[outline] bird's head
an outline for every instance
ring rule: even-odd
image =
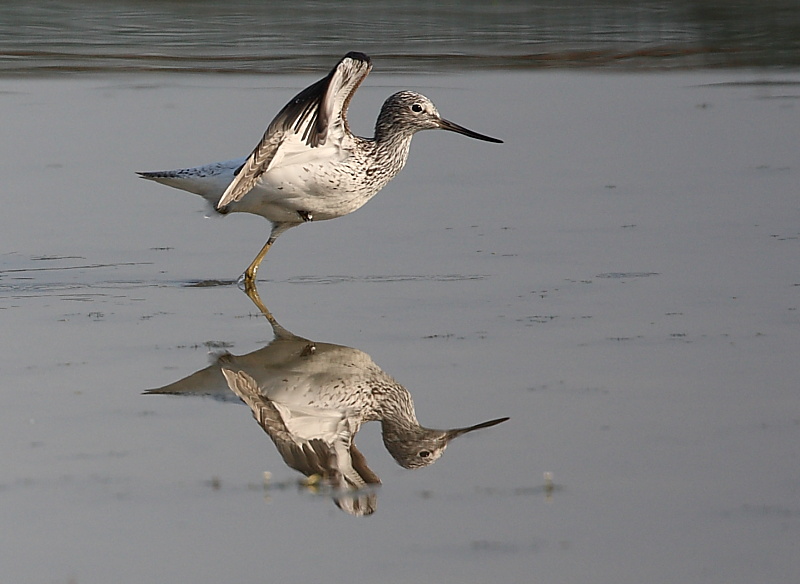
[[[439,129],[455,132],[472,138],[495,143],[502,143],[502,141],[470,130],[441,117],[437,109],[430,99],[423,95],[412,91],[402,91],[392,95],[384,102],[377,122],[376,135],[387,135],[391,133],[406,134],[412,134],[422,130]]]
[[[467,427],[448,430],[438,430],[419,427],[402,431],[395,431],[384,427],[383,438],[384,444],[398,464],[408,469],[424,467],[430,465],[440,458],[452,439],[472,431],[496,425],[510,419],[506,417]]]

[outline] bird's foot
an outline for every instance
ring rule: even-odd
[[[236,281],[237,286],[244,291],[247,285],[247,280],[246,273],[242,273]]]
[[[255,272],[251,272],[248,270],[239,277],[237,281],[237,286],[249,295],[252,291],[256,290],[256,283]]]

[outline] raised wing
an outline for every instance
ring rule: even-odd
[[[216,206],[219,211],[232,202],[238,201],[252,189],[260,176],[267,172],[287,154],[284,150],[288,143],[293,154],[326,145],[329,140],[340,138],[349,131],[346,118],[346,111],[353,94],[369,73],[372,67],[369,57],[361,53],[350,52],[332,70],[327,76],[302,91],[282,109],[269,125],[262,139],[247,159],[223,194]]]

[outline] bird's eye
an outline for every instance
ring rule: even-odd
[[[426,458],[430,456],[430,451],[424,450],[423,450],[419,452],[418,455],[421,458]]]
[[[416,113],[419,113],[423,111],[423,107],[420,104],[416,103],[411,106],[411,110]]]

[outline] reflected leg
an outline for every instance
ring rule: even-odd
[[[297,338],[294,334],[282,327],[266,307],[260,297],[255,282],[250,285],[245,285],[245,292],[261,313],[263,314],[270,324],[276,337],[283,338]]]

